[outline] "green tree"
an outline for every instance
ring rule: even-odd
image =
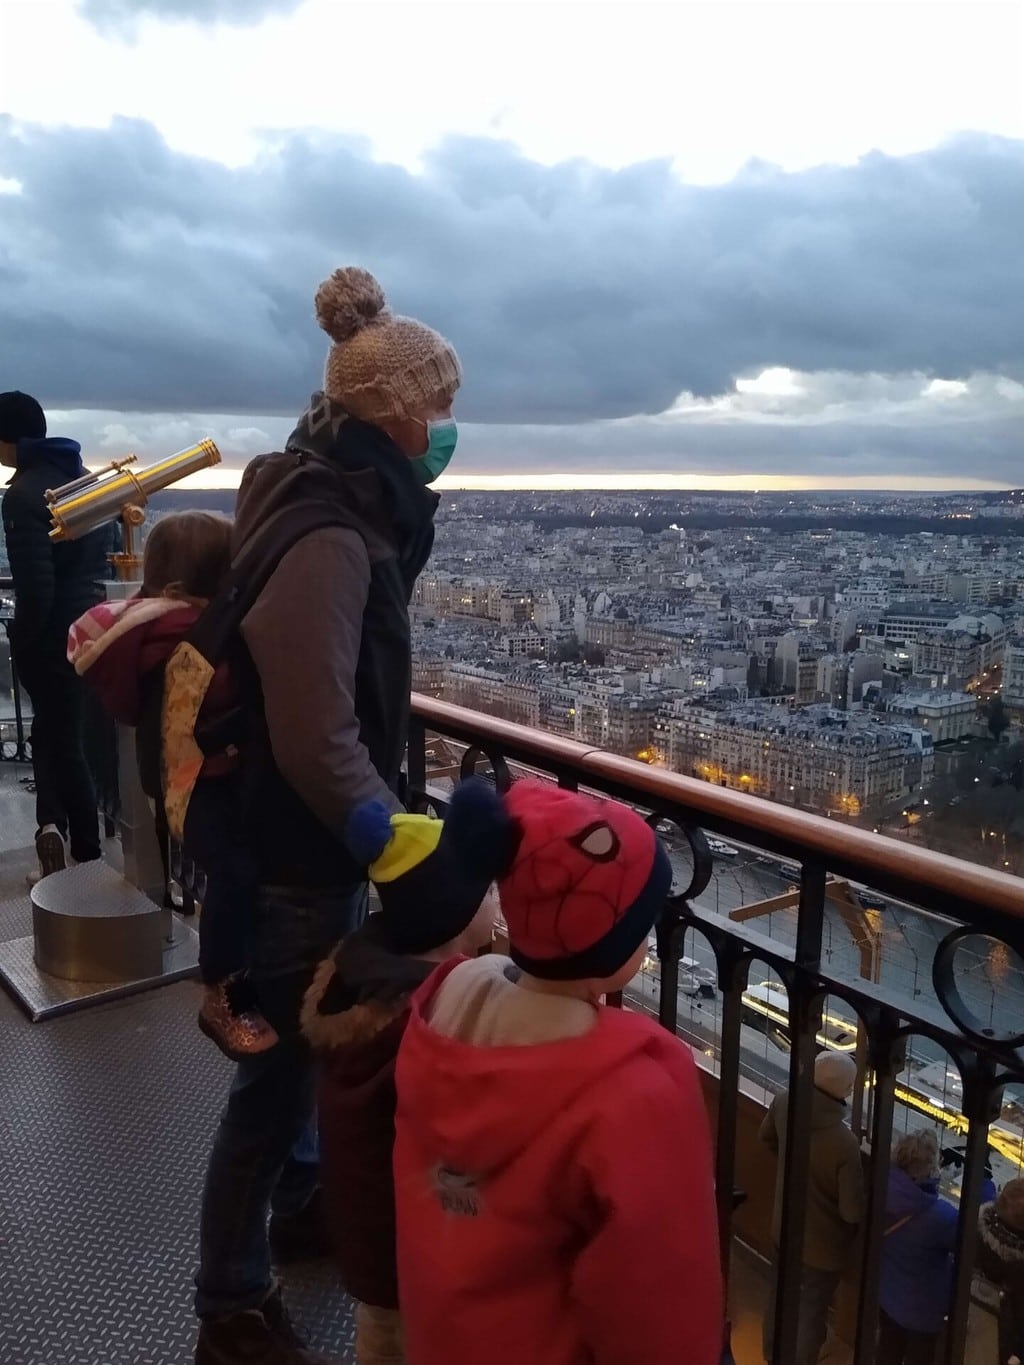
[[[1011,722],[1001,697],[996,697],[991,699],[987,705],[986,710],[987,726],[992,737],[998,742],[1003,734],[1010,726]]]

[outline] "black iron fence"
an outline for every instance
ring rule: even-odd
[[[964,1360],[979,1205],[993,1151],[1017,1168],[1024,1162],[1024,1088],[1019,1109],[1005,1099],[1024,1083],[1024,883],[1017,878],[438,701],[415,696],[408,754],[409,801],[415,805],[444,805],[444,786],[432,782],[431,737],[452,741],[455,762],[444,771],[456,777],[484,770],[503,788],[519,766],[571,788],[583,788],[639,807],[673,845],[679,878],[657,927],[657,990],[635,993],[629,1003],[656,1010],[662,1025],[696,1043],[718,1078],[717,1181],[723,1252],[727,1270],[735,1185],[744,1183],[735,1163],[740,1099],[751,1075],[744,1039],[752,1013],[751,968],[768,973],[786,1002],[763,988],[759,1001],[788,1054],[776,1086],[790,1094],[775,1322],[776,1360],[795,1358],[815,1055],[836,1041],[836,1000],[851,1019],[862,1076],[853,1123],[864,1135],[869,1172],[854,1359],[857,1365],[873,1362],[889,1160],[897,1108],[909,1102],[932,1121],[963,1137],[954,1281],[943,1352],[946,1365]],[[918,941],[912,989],[899,989],[878,970],[853,971],[832,961],[829,912],[839,887],[853,911],[852,936],[865,963],[871,960],[873,916],[885,916],[888,902],[913,907],[928,920],[930,937]],[[754,860],[774,859],[791,886],[753,911],[782,909],[790,922],[788,938],[765,932],[747,903],[723,910],[709,895],[721,842],[734,839]],[[933,1103],[907,1089],[907,1054],[923,1041],[949,1059],[957,1083]],[[695,1025],[680,1006],[690,998],[694,964],[683,949],[699,933],[713,963],[715,1029]],[[25,762],[31,756],[16,679],[10,717],[0,717],[0,758]],[[170,869],[190,897],[195,889],[187,867]],[[9,580],[0,579],[0,602],[11,593]],[[10,614],[0,606],[0,622],[7,630]]]
[[[1004,1154],[1003,1175],[1015,1175],[1024,1155],[1024,1110],[1005,1100],[1024,1081],[1024,883],[1016,877],[961,861],[424,697],[415,697],[409,747],[409,802],[443,806],[445,785],[432,781],[428,753],[436,757],[435,736],[453,742],[446,774],[486,772],[504,789],[518,766],[568,786],[620,799],[646,812],[651,823],[685,849],[680,876],[657,927],[657,1013],[664,1027],[688,1036],[679,984],[695,964],[683,959],[684,939],[699,932],[712,951],[720,1029],[710,1048],[718,1074],[717,1181],[723,1250],[727,1269],[735,1184],[744,1182],[736,1167],[737,1125],[745,1068],[743,1039],[752,1007],[768,1000],[771,1027],[789,1052],[780,1087],[789,1093],[775,1328],[775,1360],[795,1358],[811,1132],[814,1060],[823,1045],[856,1047],[862,1071],[854,1118],[863,1133],[868,1176],[855,1347],[855,1365],[872,1365],[875,1349],[887,1186],[896,1106],[909,1104],[949,1134],[961,1135],[958,1232],[943,1358],[950,1365],[963,1361],[971,1299],[978,1212],[993,1153]],[[845,904],[857,950],[869,962],[873,917],[884,916],[890,900],[919,914],[930,945],[912,990],[895,989],[882,971],[837,969],[824,945],[832,900]],[[786,904],[791,932],[783,942],[757,928],[749,906],[723,912],[708,905],[715,851],[738,852],[726,839],[736,840],[757,862],[772,858],[794,881],[788,892],[762,902],[767,911]],[[955,1082],[943,1097],[906,1081],[909,1047],[925,1046],[947,1057]],[[751,968],[768,969],[783,995],[749,990]],[[850,1040],[837,1031],[835,1001],[853,1021]]]
[[[13,619],[13,579],[0,575],[0,627],[3,631],[4,651],[10,671],[9,695],[0,694],[0,761],[4,760],[25,763],[30,759],[24,701],[10,644],[10,630]]]

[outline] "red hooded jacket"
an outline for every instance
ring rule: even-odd
[[[723,1343],[723,1309],[709,1127],[693,1059],[686,1047],[644,1016],[603,1007],[592,1030],[581,1037],[527,1046],[474,1046],[436,1033],[428,1021],[430,1002],[455,964],[440,968],[417,993],[398,1059],[395,1171],[400,1296],[409,1365],[719,1365]]]

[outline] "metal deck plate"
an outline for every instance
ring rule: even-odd
[[[0,1199],[0,1362],[4,1365],[190,1365],[197,1331],[191,1305],[198,1250],[198,1213],[205,1164],[233,1069],[197,1029],[195,988],[181,983],[34,1027],[10,998],[0,991],[0,1117],[4,1197]],[[288,1306],[317,1347],[339,1362],[351,1362],[351,1308],[328,1261],[290,1267],[283,1277]],[[27,897],[20,911],[0,904],[0,937],[26,933]]]
[[[34,943],[31,934],[0,943],[0,979],[35,1022],[131,995],[195,976],[198,970],[198,934],[175,915],[175,943],[163,952],[163,971],[158,975],[127,982],[105,983],[71,982],[49,975],[38,968],[34,960]]]

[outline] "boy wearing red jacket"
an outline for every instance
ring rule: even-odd
[[[645,1016],[607,1007],[601,1001],[636,975],[672,880],[668,859],[653,830],[629,808],[525,780],[505,797],[519,836],[518,851],[499,885],[511,954],[449,963],[431,977],[416,996],[398,1059],[395,1170],[399,1283],[409,1365],[693,1365],[719,1365],[723,1343],[723,1309],[709,1129],[694,1063],[688,1049]]]

